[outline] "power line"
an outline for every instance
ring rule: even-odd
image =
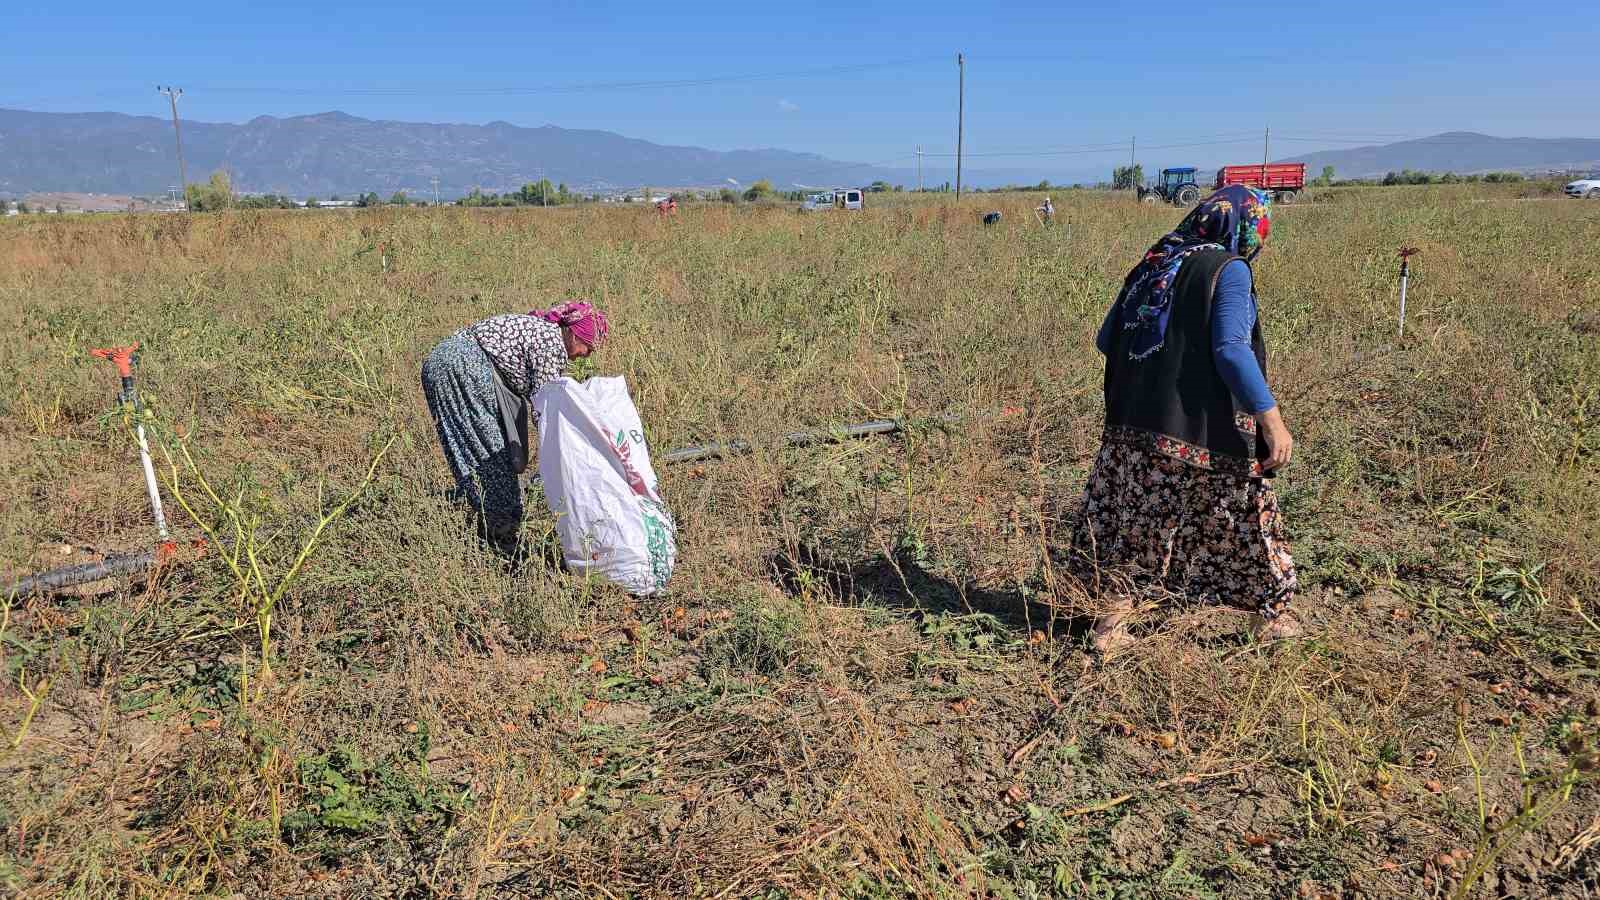
[[[1124,149],[1128,146],[1123,138],[1110,140],[1073,145],[1046,147],[1016,148],[999,152],[1023,154],[1045,154],[1072,151],[1095,151],[1103,149]],[[1253,130],[1202,135],[1195,135],[1185,140],[1193,142],[1221,141],[1239,138],[1253,138],[1256,134]],[[945,152],[937,155],[952,155]],[[935,151],[924,151],[931,154]]]
[[[905,155],[877,162],[848,163],[835,165],[812,170],[803,170],[790,176],[792,181],[794,177],[807,177],[820,174],[827,174],[833,172],[864,168],[872,168],[881,167],[912,159],[915,155]]]
[[[1438,139],[1428,136],[1404,138],[1398,140],[1391,137],[1351,138],[1339,138],[1300,136],[1280,136],[1280,139],[1300,142],[1369,145],[1383,145],[1403,143],[1431,146],[1481,146],[1482,142],[1456,139],[1448,137]],[[1514,140],[1503,138],[1494,138],[1494,140]]]
[[[1085,155],[1115,153],[1120,154],[1128,150],[1128,145],[1118,142],[1114,144],[1095,145],[1083,147],[1027,151],[995,151],[983,153],[966,153],[965,157],[1039,157],[1073,155]],[[1197,141],[1146,146],[1145,150],[1175,149],[1245,143],[1254,143],[1256,136],[1217,140]],[[943,153],[924,153],[930,157],[951,157],[955,154]]]
[[[1354,136],[1349,132],[1335,132],[1299,129],[1298,134],[1319,138],[1338,139],[1352,138]],[[1413,133],[1362,132],[1362,134],[1377,135],[1389,140],[1398,140],[1411,139],[1419,137]]]
[[[1303,66],[1315,68],[1324,65],[1321,59],[1305,53],[1285,53],[1281,54],[1221,54],[1208,57],[1204,55],[1184,58],[1182,65],[1191,72],[1196,68],[1212,68],[1267,64],[1282,66]],[[1033,54],[1003,54],[991,56],[967,54],[978,63],[1083,63],[1095,64],[1127,62],[1128,54],[1119,50],[1101,53]],[[1369,55],[1340,53],[1341,64],[1358,63],[1414,65],[1431,61],[1455,61],[1456,57],[1446,53],[1409,53],[1402,60],[1387,54]]]
[[[190,88],[215,93],[249,93],[306,96],[317,96],[329,94],[371,96],[509,96],[665,89],[723,84],[823,77],[886,69],[910,67],[943,60],[948,57],[917,57],[879,62],[765,73],[674,79],[578,83],[525,86],[454,88],[288,88],[272,86],[217,86]]]

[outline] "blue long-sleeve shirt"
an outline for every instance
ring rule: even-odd
[[[1220,272],[1212,306],[1212,352],[1220,376],[1244,411],[1253,415],[1270,410],[1276,403],[1250,345],[1251,335],[1258,314],[1252,290],[1251,270],[1243,260],[1232,260]],[[1103,355],[1109,351],[1112,330],[1116,325],[1116,308],[1114,304],[1102,324],[1096,339],[1096,346]]]

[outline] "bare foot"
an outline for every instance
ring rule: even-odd
[[[1103,656],[1111,656],[1127,648],[1136,643],[1136,639],[1129,633],[1125,626],[1118,624],[1103,630],[1097,625],[1092,642],[1093,648]]]
[[[1120,601],[1109,608],[1105,614],[1095,623],[1092,644],[1093,648],[1103,655],[1109,655],[1133,644],[1135,640],[1128,631],[1126,621],[1133,610],[1132,602]]]
[[[1261,642],[1290,639],[1300,636],[1302,632],[1302,625],[1292,612],[1285,612],[1270,620],[1258,619],[1254,627],[1253,632],[1256,639]]]

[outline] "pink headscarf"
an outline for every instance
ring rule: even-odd
[[[574,301],[560,304],[548,310],[532,310],[530,314],[543,320],[569,328],[576,337],[592,348],[597,348],[607,337],[609,330],[608,321],[603,313],[585,301]]]

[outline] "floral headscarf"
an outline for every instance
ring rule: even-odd
[[[1252,261],[1270,235],[1270,198],[1263,192],[1240,185],[1228,185],[1207,197],[1181,221],[1177,228],[1157,241],[1128,275],[1116,302],[1120,328],[1133,332],[1128,343],[1129,360],[1139,361],[1153,354],[1162,348],[1171,311],[1173,287],[1181,264],[1191,255],[1202,250],[1223,250]]]
[[[585,301],[574,301],[560,304],[548,310],[533,310],[529,314],[546,321],[569,328],[573,335],[593,349],[598,347],[606,338],[609,332],[609,326],[605,314]]]

